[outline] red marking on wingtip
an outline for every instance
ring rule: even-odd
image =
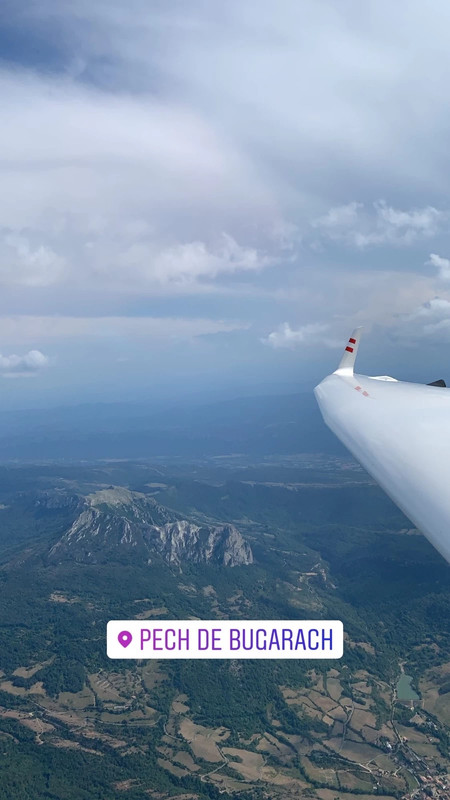
[[[360,391],[362,390],[362,387],[361,386],[357,386],[353,388],[355,388],[355,390]]]
[[[363,391],[363,395],[367,397],[369,396],[369,393],[367,391]]]
[[[351,353],[353,353],[353,347],[348,346],[344,349],[347,349],[345,350]]]
[[[352,338],[350,338],[349,341],[350,343],[355,344],[356,344],[356,339]]]

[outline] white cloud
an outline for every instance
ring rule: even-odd
[[[431,235],[435,233],[438,224],[442,217],[442,213],[430,205],[425,208],[408,211],[403,211],[387,206],[386,203],[380,201],[375,207],[380,219],[388,226],[395,229],[411,230],[416,231],[425,235]]]
[[[381,200],[368,207],[361,203],[355,202],[332,208],[326,214],[312,222],[312,227],[319,230],[324,238],[339,242],[362,249],[371,246],[383,245],[410,246],[420,239],[433,237],[450,218],[449,211],[439,210],[432,206],[406,210],[396,209]]]
[[[304,325],[297,329],[292,329],[289,323],[285,322],[279,326],[276,330],[271,332],[262,342],[276,349],[281,348],[293,348],[302,345],[313,345],[322,344],[328,347],[340,347],[342,343],[333,339],[326,335],[330,327],[328,324],[314,323]]]
[[[444,342],[448,343],[450,339],[450,318],[447,311],[446,317],[437,321],[423,326],[422,334],[440,343]]]
[[[282,253],[286,252],[295,253],[296,249],[301,242],[302,238],[298,225],[283,219],[275,219],[272,224],[269,234],[272,241],[278,245]]]
[[[439,210],[432,206],[427,206],[423,208],[413,209],[406,211],[392,208],[384,202],[375,203],[375,209],[377,214],[381,241],[404,244],[408,245],[420,238],[432,237],[436,234],[443,223],[448,222],[449,216],[448,211]]]
[[[33,287],[45,287],[58,282],[63,276],[65,268],[64,259],[59,256],[47,245],[39,244],[32,246],[26,236],[16,233],[6,233],[0,237],[0,284],[9,286],[19,285]]]
[[[0,131],[0,314],[0,331],[7,353],[57,339],[81,339],[80,352],[89,336],[95,358],[95,338],[150,339],[156,351],[163,340],[243,329],[251,319],[261,329],[262,320],[308,319],[308,326],[281,326],[265,339],[273,347],[305,346],[314,341],[331,344],[336,325],[342,331],[358,321],[386,326],[425,303],[436,291],[432,274],[419,275],[424,240],[428,251],[450,246],[447,177],[450,167],[447,143],[450,115],[443,76],[450,71],[450,51],[447,40],[450,5],[437,0],[433,15],[424,15],[420,3],[370,1],[367,15],[329,2],[236,0],[223,4],[176,0],[172,3],[107,0],[40,1],[9,9],[10,63],[4,57],[0,71],[3,122]],[[441,281],[450,279],[450,262],[435,254],[429,258]],[[16,42],[28,42],[26,68],[20,62],[23,45],[13,48]],[[342,246],[354,249],[353,262],[342,257]],[[325,330],[322,319],[334,320]],[[436,234],[448,241],[432,242]]]
[[[289,239],[291,250],[294,226],[284,218],[270,188],[235,141],[201,111],[180,98],[169,101],[157,96],[108,93],[70,79],[2,68],[0,72],[0,90],[4,120],[0,133],[0,174],[2,185],[0,200],[0,285],[36,288],[59,285],[61,294],[75,285],[137,295],[164,287],[168,295],[184,290],[192,292],[197,282],[200,293],[222,276],[259,271],[281,259]],[[258,223],[253,227],[248,224],[249,212]]]
[[[445,314],[450,316],[450,303],[447,299],[440,297],[436,297],[428,301],[427,301],[412,311],[407,317],[408,320],[411,320],[423,318],[438,317]]]
[[[442,281],[446,282],[450,281],[450,260],[446,258],[442,257],[437,254],[431,253],[429,259],[426,264],[438,268],[438,278]]]
[[[14,355],[4,356],[0,354],[0,375],[4,377],[30,377],[35,375],[41,370],[49,365],[50,361],[48,357],[38,350],[31,350],[23,356]]]
[[[123,219],[110,228],[111,222],[79,218],[61,220],[62,231],[49,235],[43,229],[31,231],[28,238],[23,233],[0,232],[0,285],[8,287],[20,286],[34,288],[58,285],[64,290],[71,286],[87,286],[110,291],[131,293],[161,291],[171,294],[183,291],[203,291],[206,287],[212,288],[216,278],[248,272],[256,273],[286,257],[281,255],[287,248],[286,242],[274,241],[267,251],[238,243],[230,234],[223,233],[210,244],[200,240],[168,244],[161,242],[153,230],[141,220]],[[51,244],[38,244],[39,237],[51,238]],[[35,239],[36,244],[31,245],[29,238]]]
[[[132,274],[141,284],[180,285],[191,284],[202,279],[213,279],[221,275],[247,271],[256,272],[271,264],[271,259],[254,248],[240,246],[229,234],[222,234],[220,242],[216,247],[208,247],[204,242],[198,241],[176,245],[158,250],[152,242],[131,245],[124,251],[118,254],[116,259],[106,267],[110,280],[119,273],[119,277]]]
[[[414,347],[425,340],[434,343],[450,342],[450,297],[437,296],[420,304],[407,313],[399,315],[390,328],[395,334],[396,338],[408,347]]]
[[[311,226],[331,231],[345,228],[352,227],[358,223],[359,214],[360,210],[364,208],[364,204],[354,201],[347,204],[332,208],[324,215],[313,222]]]

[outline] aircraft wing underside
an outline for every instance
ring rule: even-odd
[[[325,378],[314,390],[323,418],[328,426],[397,505],[443,556],[450,564],[450,389],[444,388],[442,380],[436,385],[423,385],[398,381],[388,376],[372,377],[354,374],[353,368],[362,329],[357,329],[350,338],[340,365],[336,372]]]

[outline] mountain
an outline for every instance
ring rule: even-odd
[[[181,566],[183,561],[187,560],[193,563],[214,563],[230,567],[253,564],[253,555],[250,547],[245,541],[235,526],[230,524],[215,526],[198,526],[187,521],[183,520],[169,523],[159,528],[154,527],[146,534],[146,542],[150,549],[153,549],[161,555],[166,563]]]
[[[158,557],[168,564],[182,569],[184,563],[210,563],[230,567],[254,563],[251,549],[234,525],[198,525],[157,503],[154,498],[119,487],[111,487],[88,496],[81,504],[79,512],[71,526],[51,548],[48,555],[48,563],[57,563],[68,560],[80,563],[103,563],[108,561],[145,562],[150,563]]]

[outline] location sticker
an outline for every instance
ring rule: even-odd
[[[344,635],[342,621],[336,620],[185,620],[112,620],[107,623],[107,656],[113,659],[262,659],[340,659],[343,654]]]
[[[124,630],[119,633],[117,637],[119,642],[122,647],[126,648],[132,641],[132,634],[128,631]]]

